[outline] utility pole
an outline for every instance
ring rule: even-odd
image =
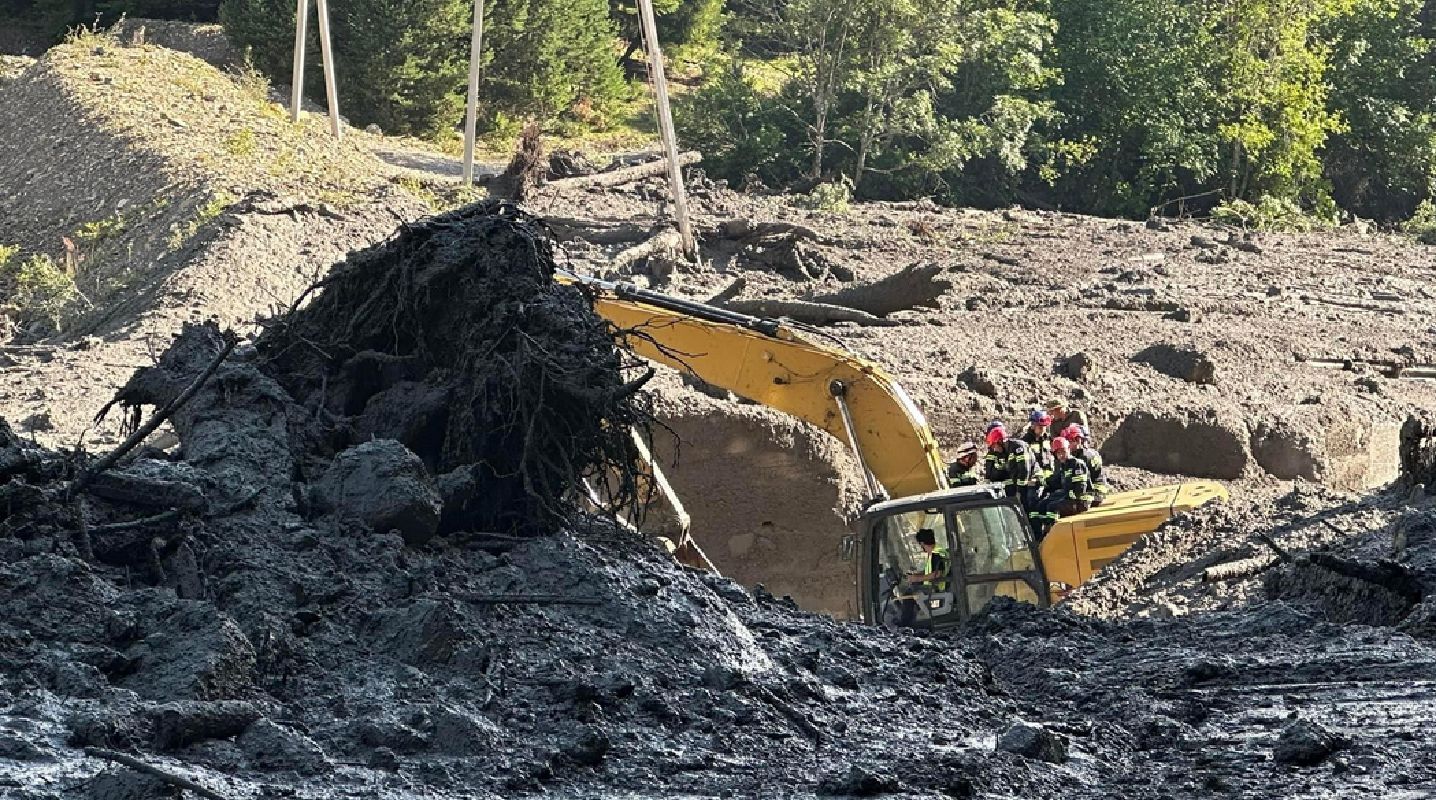
[[[314,0],[317,4],[318,24],[326,92],[332,134],[337,138],[342,138],[334,65],[330,34],[327,0]],[[309,0],[298,0],[296,11],[296,32],[292,71],[291,120],[296,123],[300,120],[304,82]]]
[[[303,90],[303,80],[305,65],[309,0],[298,0],[296,15],[296,30],[292,74],[291,121],[297,123],[300,119]]]
[[[651,0],[638,0],[641,27],[646,46],[650,73],[653,83],[656,101],[658,124],[667,160],[670,186],[673,197],[675,214],[684,254],[691,259],[697,260],[696,243],[693,236],[689,219],[686,194],[684,186],[672,118],[665,74],[665,65],[657,34],[656,21]]]
[[[481,49],[483,29],[483,0],[474,0],[474,15],[471,33],[471,44],[470,63],[465,130],[463,177],[464,187],[471,187],[473,183],[477,106],[481,61]]]
[[[326,0],[316,0],[326,92],[332,134],[337,138],[342,138],[342,133],[329,25],[329,17]]]

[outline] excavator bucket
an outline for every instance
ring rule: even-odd
[[[1153,531],[1170,518],[1212,501],[1229,499],[1228,491],[1217,482],[1197,481],[1110,494],[1099,508],[1059,520],[1041,542],[1041,559],[1056,602],[1072,589],[1088,580],[1104,566],[1117,558],[1142,536]]]

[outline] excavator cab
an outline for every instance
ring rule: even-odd
[[[983,608],[994,597],[1000,595],[1046,607],[1048,602],[1047,584],[1029,527],[1019,506],[1007,497],[1000,486],[984,485],[929,493],[875,504],[864,515],[859,543],[859,582],[864,620],[889,627],[902,625],[937,630],[959,624]],[[934,530],[938,550],[947,553],[948,578],[926,587],[907,586],[905,575],[924,572],[926,558],[914,535],[922,528]]]

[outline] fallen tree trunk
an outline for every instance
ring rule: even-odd
[[[911,266],[875,282],[854,285],[833,293],[811,296],[805,299],[812,302],[856,309],[880,316],[917,307],[936,308],[940,297],[952,288],[952,282],[938,277],[944,269],[936,264]]]
[[[868,326],[895,326],[897,322],[872,315],[864,311],[847,307],[802,300],[750,299],[729,301],[723,304],[724,308],[746,314],[763,317],[785,317],[798,322],[819,325],[847,322]]]
[[[677,259],[682,248],[681,235],[676,231],[669,230],[658,234],[639,244],[622,251],[613,258],[610,265],[613,270],[627,270],[647,259],[658,256],[670,259]]]
[[[558,241],[570,241],[574,239],[581,239],[593,244],[608,245],[642,241],[654,233],[652,228],[626,223],[610,223],[598,220],[560,217],[547,217],[543,221]]]
[[[667,159],[659,159],[655,161],[639,165],[586,176],[562,179],[549,182],[546,186],[561,190],[571,190],[618,186],[651,177],[663,175],[667,170]],[[680,167],[701,162],[702,155],[696,151],[679,153],[678,160]]]
[[[807,226],[785,222],[758,222],[748,219],[731,219],[720,223],[715,230],[720,238],[740,240],[745,239],[786,237],[797,239],[802,238],[816,241],[821,238],[815,230]]]

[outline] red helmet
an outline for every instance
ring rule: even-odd
[[[1007,438],[1005,429],[1001,427],[990,429],[986,436],[986,444],[990,447],[996,446],[1002,444]]]
[[[1061,433],[1060,438],[1074,442],[1083,437],[1081,429],[1079,425],[1074,423],[1066,426]]]
[[[1059,437],[1052,440],[1050,446],[1052,452],[1065,454],[1070,453],[1070,445],[1068,439]]]

